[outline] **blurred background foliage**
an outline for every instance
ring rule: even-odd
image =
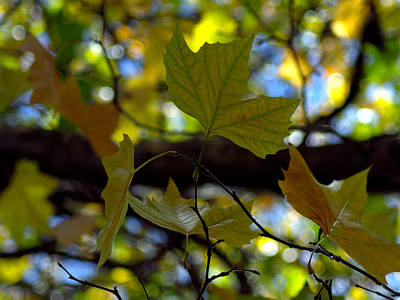
[[[310,147],[341,143],[342,139],[367,140],[376,136],[397,134],[400,123],[399,27],[400,1],[396,0],[216,0],[212,1],[182,0],[105,0],[61,0],[0,0],[0,127],[5,128],[27,127],[70,132],[80,131],[74,124],[60,116],[51,105],[29,105],[32,87],[27,79],[35,56],[15,51],[30,31],[54,57],[62,80],[70,73],[77,77],[85,103],[109,104],[118,94],[118,103],[125,113],[120,115],[119,124],[112,136],[114,142],[122,141],[122,134],[127,133],[136,144],[144,140],[180,142],[190,139],[202,130],[199,123],[176,108],[168,97],[163,60],[163,53],[177,20],[191,49],[196,52],[204,43],[227,42],[255,34],[249,65],[252,71],[248,86],[257,94],[303,98],[303,104],[294,115],[288,142],[298,145],[304,142]],[[99,230],[105,226],[104,208],[100,196],[87,193],[85,197],[77,198],[71,195],[79,188],[77,183],[58,178],[58,190],[64,192],[62,201],[56,206],[46,199],[54,200],[53,190],[46,193],[38,187],[38,183],[23,179],[28,191],[18,197],[34,194],[46,203],[37,208],[49,226],[47,232],[34,221],[24,224],[18,211],[12,221],[6,221],[9,208],[0,207],[0,297],[6,299],[112,299],[112,295],[98,289],[83,287],[69,279],[55,262],[61,262],[74,276],[108,287],[117,285],[123,299],[146,299],[136,276],[143,278],[150,299],[195,299],[197,294],[188,271],[182,265],[184,237],[154,226],[131,212],[115,240],[112,256],[107,264],[95,273],[97,254],[88,251],[95,245]],[[260,271],[261,275],[235,273],[215,281],[205,295],[205,299],[312,299],[320,287],[306,271],[310,254],[286,248],[272,240],[257,238],[241,250],[220,244],[212,260],[211,275],[224,271],[235,265]],[[237,190],[242,199],[257,199],[253,212],[262,225],[279,237],[304,245],[315,240],[318,229],[312,222],[299,216],[281,196],[267,191],[252,191],[240,186]],[[324,278],[333,278],[333,293],[336,298],[353,300],[376,299],[380,297],[353,287],[357,282],[375,290],[375,286],[359,274],[341,265],[315,255],[312,262],[315,273]],[[398,195],[393,194],[371,196],[363,219],[367,227],[391,241],[399,241]],[[189,243],[189,260],[195,280],[200,281],[204,278],[206,247],[202,237],[192,237]],[[219,187],[208,184],[200,187],[200,197],[214,204],[225,205],[233,204]],[[131,190],[133,196],[161,198],[164,192],[156,187],[136,185]],[[34,164],[23,162],[20,173],[34,172],[32,178],[43,175]],[[392,273],[386,278],[393,289],[400,290],[400,273]],[[332,242],[325,241],[327,249],[338,255],[349,257]],[[35,207],[39,200],[27,199]],[[192,189],[184,192],[189,198],[193,193]],[[4,190],[0,200],[6,198]]]

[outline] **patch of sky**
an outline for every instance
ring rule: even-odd
[[[146,235],[145,235],[147,239],[153,243],[162,244],[166,244],[168,241],[168,237],[166,233],[165,232],[155,228],[151,228],[147,230]]]
[[[258,221],[266,228],[273,228],[275,234],[283,238],[287,238],[287,232],[285,228],[285,225],[287,221],[287,216],[288,212],[292,209],[289,203],[285,201],[279,201],[278,199],[273,203],[265,210],[259,211],[255,216]],[[250,227],[254,230],[256,230],[256,226],[255,228],[253,223]]]
[[[331,121],[331,125],[338,134],[345,137],[351,135],[358,120],[357,119],[357,112],[359,108],[359,106],[355,104],[348,104],[343,110],[340,115],[341,116],[335,116]]]
[[[184,265],[178,264],[180,265],[176,265],[172,270],[173,273],[177,282],[182,285],[187,285],[191,282],[191,278],[188,272],[183,266]]]
[[[359,53],[361,49],[361,45],[359,40],[357,39],[352,39],[348,38],[350,39],[341,39],[340,41],[341,47],[346,50],[344,50],[343,59],[344,63],[349,67],[353,67],[356,62],[359,55]]]
[[[321,110],[327,99],[326,94],[327,96],[326,86],[325,82],[322,77],[322,76],[317,73],[313,73],[310,77],[305,92],[306,106],[306,110],[308,115],[313,116],[318,115],[321,111]]]
[[[78,278],[83,278],[89,281],[94,277],[94,272],[96,268],[96,263],[86,261],[82,261],[74,259],[67,259],[62,261],[62,265],[73,275]],[[66,272],[57,266],[51,266],[54,271],[53,278],[56,279],[59,284],[64,285],[62,284],[75,285],[80,285],[80,283],[71,280]],[[53,261],[50,263],[55,264]]]
[[[163,5],[162,1],[158,0],[153,0],[149,6],[150,13],[153,14],[154,14],[162,10],[163,6]]]
[[[336,135],[335,133],[325,132],[320,132],[314,131],[316,132],[311,132],[307,138],[306,143],[307,147],[318,147],[342,143],[343,141],[340,136]]]
[[[306,56],[308,64],[313,67],[317,66],[319,63],[321,59],[321,51],[315,50],[311,50],[313,51],[309,51]]]
[[[126,216],[124,225],[126,230],[130,233],[130,234],[135,235],[139,234],[142,230],[143,228],[142,224],[138,219],[131,216]]]
[[[191,0],[182,0],[177,10],[178,17],[181,18],[197,18],[200,8],[199,9],[199,4],[197,1]]]
[[[311,254],[310,252],[302,251],[304,252],[300,252],[298,258],[299,262],[306,268],[308,267],[308,264],[310,260]],[[318,259],[316,254],[312,256],[311,266],[314,266]]]
[[[50,228],[52,228],[70,219],[70,217],[69,216],[65,214],[60,214],[62,215],[54,215],[49,217],[47,221],[48,224]]]
[[[42,277],[38,269],[36,268],[28,268],[24,270],[22,274],[22,281],[23,281],[28,284],[31,285],[37,281],[39,281]]]
[[[257,34],[254,39],[250,56],[260,56],[261,59],[265,61],[267,59],[268,63],[275,64],[280,64],[282,61],[282,50],[274,40],[270,40],[268,36],[264,34]]]
[[[386,276],[386,281],[387,279],[388,284],[392,289],[397,291],[400,290],[400,272],[393,272],[395,273],[391,273]]]
[[[294,88],[292,84],[287,81],[283,79],[278,78],[273,80],[265,81],[264,84],[265,91],[265,95],[272,97],[277,97],[294,98],[298,95],[298,91]]]
[[[332,283],[332,294],[335,296],[342,296],[346,294],[349,290],[351,288],[350,283],[347,277],[343,276],[338,276],[340,277],[336,277],[334,281]]]
[[[310,30],[304,30],[300,35],[300,39],[301,45],[307,49],[312,49],[316,48],[319,44],[319,39],[317,35],[314,32]]]

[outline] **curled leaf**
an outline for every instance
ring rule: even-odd
[[[166,191],[162,199],[159,201],[152,199],[148,199],[146,204],[134,197],[129,198],[129,203],[136,213],[155,224],[164,228],[179,232],[186,235],[197,234],[204,234],[203,228],[199,218],[190,206],[194,206],[194,199],[182,199],[180,193],[173,180],[170,177]],[[227,243],[236,247],[241,247],[246,244],[252,239],[259,235],[250,229],[251,221],[245,214],[238,205],[234,205],[224,208],[220,208],[216,206],[210,207],[209,204],[198,205],[199,212],[206,223],[209,230],[210,237],[217,239],[222,239]],[[255,200],[244,202],[245,207],[250,211]]]

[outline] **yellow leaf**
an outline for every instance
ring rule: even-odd
[[[127,135],[124,135],[124,140],[120,144],[120,151],[113,155],[102,159],[102,162],[109,179],[106,187],[101,194],[105,202],[105,214],[108,220],[108,223],[98,239],[97,244],[93,251],[101,249],[99,262],[96,269],[103,265],[110,255],[112,250],[112,244],[113,240],[124,221],[128,206],[128,200],[133,197],[129,191],[129,186],[133,176],[136,171],[134,167],[134,151],[132,142]]]
[[[343,38],[361,38],[361,35],[364,30],[365,24],[369,15],[371,5],[369,1],[361,0],[340,0],[336,8],[335,17],[334,17],[331,25],[332,31],[336,36]]]
[[[213,7],[213,8],[206,11],[202,16],[201,20],[194,27],[192,33],[192,39],[189,45],[192,51],[197,52],[204,43],[214,43],[219,42],[223,43],[230,42],[234,39],[234,35],[237,29],[237,23],[231,16],[229,12],[223,9],[218,9],[217,7]]]
[[[301,71],[300,72],[299,67],[296,61],[296,57],[294,55],[293,51],[286,49],[283,54],[284,60],[282,64],[279,69],[279,75],[284,78],[288,80],[298,87],[302,87],[303,82],[302,73],[305,78],[311,73],[312,69],[308,63],[305,57],[301,53],[297,54],[297,59],[299,63]]]
[[[159,226],[187,235],[194,234],[204,234],[203,228],[199,218],[190,206],[194,206],[194,199],[182,199],[174,182],[170,177],[166,191],[160,202],[153,199],[148,199],[146,204],[134,197],[129,198],[129,203],[135,212],[144,218]],[[210,207],[208,203],[198,206],[199,212],[209,228],[209,234],[211,238],[218,239],[222,239],[228,244],[237,247],[241,247],[245,244],[250,243],[250,240],[258,236],[258,234],[250,229],[251,221],[237,204],[225,208],[221,208],[216,206]],[[255,200],[244,202],[245,207],[250,211]]]
[[[61,87],[61,81],[57,72],[55,62],[55,58],[47,51],[43,47],[31,33],[28,33],[25,41],[18,50],[32,52],[35,56],[35,60],[30,69],[30,73],[29,80],[33,87],[33,92],[30,104],[47,103],[57,104],[59,100],[59,91]]]
[[[146,204],[131,195],[129,187],[136,170],[134,166],[134,147],[128,136],[124,134],[124,139],[120,144],[120,151],[114,155],[101,159],[109,179],[106,187],[101,194],[105,202],[105,212],[108,222],[99,238],[96,246],[93,251],[101,249],[100,258],[97,269],[110,257],[112,249],[112,243],[119,229],[123,224],[129,204],[139,215],[159,226],[185,234],[203,234],[203,229],[197,216],[189,206],[195,204],[193,199],[184,200],[180,198],[180,193],[171,179],[162,201],[148,200]],[[226,208],[211,207],[207,204],[199,206],[199,211],[208,225],[210,237],[217,239],[223,239],[229,244],[239,247],[259,235],[250,229],[251,222],[237,204]],[[243,202],[245,206],[250,212],[254,201]]]
[[[97,218],[92,216],[82,215],[76,215],[67,221],[60,224],[50,229],[51,232],[56,238],[61,245],[66,248],[72,243],[74,242],[81,245],[81,238],[83,234],[87,234],[91,235],[96,228],[98,227],[97,222]]]
[[[14,172],[10,182],[0,195],[0,217],[5,225],[10,231],[14,239],[19,243],[21,242],[23,231],[25,227],[29,225],[38,232],[49,232],[47,221],[48,217],[53,214],[54,210],[53,206],[47,199],[55,190],[58,184],[58,180],[46,174],[40,172],[39,167],[37,162],[24,159],[16,163]]]
[[[197,53],[193,53],[189,48],[177,24],[171,41],[167,45],[164,60],[167,71],[168,92],[176,106],[189,115],[197,119],[202,125],[208,137],[212,135],[220,135],[228,138],[240,146],[250,150],[255,154],[263,158],[269,153],[274,153],[278,150],[287,147],[282,140],[289,134],[287,129],[290,124],[290,117],[299,103],[298,99],[275,98],[263,96],[257,97],[248,89],[247,82],[250,72],[247,64],[250,50],[253,42],[253,37],[224,44],[217,43],[212,45],[206,43]]]
[[[31,100],[31,104],[44,103],[50,103],[60,112],[62,116],[73,122],[82,129],[85,133],[96,154],[101,157],[105,157],[118,152],[118,148],[109,138],[118,124],[118,111],[112,103],[104,105],[95,104],[89,105],[82,102],[81,98],[80,89],[74,77],[69,75],[65,83],[61,83],[55,64],[55,59],[49,52],[45,50],[32,34],[28,34],[24,43],[20,46],[19,50],[31,52],[35,55],[35,61],[31,67],[31,71],[29,79],[33,87],[33,92]]]
[[[63,85],[60,91],[59,103],[55,104],[55,108],[60,111],[61,115],[73,122],[82,129],[85,133],[96,154],[100,157],[105,157],[114,154],[118,151],[118,147],[110,140],[110,136],[116,127],[118,122],[118,112],[113,103],[105,104],[106,105],[94,104],[91,105],[83,103],[81,99],[80,88],[76,80],[73,76],[69,76]]]
[[[363,211],[366,205],[368,196],[366,190],[367,176],[369,169],[341,181],[335,181],[327,187],[317,182],[301,155],[295,147],[290,145],[289,150],[291,159],[288,171],[284,171],[285,181],[278,181],[282,191],[296,211],[318,224],[326,235],[335,242],[351,257],[367,271],[375,276],[380,281],[386,284],[385,275],[392,272],[400,271],[400,245],[391,243],[380,236],[369,231],[363,224],[361,220]]]

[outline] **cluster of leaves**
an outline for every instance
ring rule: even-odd
[[[205,140],[198,159],[190,159],[173,151],[160,154],[137,168],[134,167],[134,142],[127,135],[126,125],[117,127],[118,119],[123,125],[125,118],[146,130],[129,135],[133,139],[151,129],[157,137],[161,131],[144,124],[153,117],[144,114],[145,123],[139,122],[124,111],[150,104],[148,91],[155,89],[158,79],[139,83],[140,87],[124,87],[127,92],[147,94],[141,104],[124,103],[119,97],[121,79],[111,55],[111,47],[104,46],[107,35],[101,40],[93,39],[89,43],[106,53],[108,58],[98,64],[112,74],[108,87],[114,85],[114,103],[84,103],[86,86],[85,76],[91,75],[79,66],[86,64],[85,59],[79,57],[68,71],[58,72],[65,58],[60,53],[55,57],[44,48],[33,35],[28,33],[24,41],[2,49],[17,51],[20,62],[34,61],[28,73],[1,66],[2,85],[0,89],[5,96],[0,107],[5,109],[15,97],[32,88],[30,104],[40,109],[43,104],[74,126],[81,129],[102,161],[109,179],[107,186],[102,193],[108,222],[99,237],[95,250],[101,250],[97,268],[106,263],[112,252],[112,245],[125,243],[118,239],[117,233],[127,221],[126,216],[129,205],[142,218],[164,228],[184,234],[186,242],[184,247],[189,255],[200,252],[207,253],[206,267],[198,272],[204,283],[196,292],[200,299],[211,282],[223,277],[232,278],[232,272],[242,271],[257,274],[255,270],[247,268],[251,265],[236,259],[235,266],[229,269],[218,268],[219,273],[211,276],[211,260],[217,260],[213,252],[224,246],[221,241],[238,248],[251,242],[271,240],[287,246],[312,253],[308,263],[308,271],[332,297],[332,284],[319,278],[319,270],[312,262],[313,253],[319,253],[367,277],[394,295],[399,295],[386,285],[385,274],[400,270],[396,260],[400,247],[371,232],[362,224],[361,218],[367,200],[366,187],[367,170],[342,181],[325,186],[316,181],[298,151],[290,145],[291,163],[280,186],[295,210],[316,222],[325,236],[309,247],[287,241],[272,234],[254,219],[254,200],[242,202],[237,195],[222,184],[200,163],[208,141],[214,135],[220,135],[249,150],[261,158],[286,147],[282,139],[287,136],[291,116],[299,103],[298,98],[257,96],[246,87],[250,72],[247,65],[251,48],[256,43],[253,36],[235,40],[228,44],[204,44],[196,54],[190,50],[202,45],[202,39],[213,40],[216,34],[203,29],[215,26],[214,20],[228,20],[221,12],[210,9],[199,26],[189,47],[177,25],[164,55],[168,93],[176,107],[199,122],[205,133]],[[17,243],[23,247],[27,240],[26,226],[46,234],[46,239],[53,235],[64,248],[80,242],[83,235],[90,236],[97,227],[96,219],[91,213],[78,215],[50,229],[46,221],[56,210],[46,199],[57,189],[57,180],[40,173],[35,162],[24,160],[17,163],[10,183],[0,196],[1,219]],[[163,155],[175,156],[194,165],[195,199],[182,199],[179,191],[171,178],[161,200],[147,198],[144,203],[130,193],[133,175],[149,162]],[[332,29],[338,34],[361,38],[362,26],[367,23],[368,3],[345,3],[341,0]],[[198,203],[197,182],[205,173],[224,189],[236,204],[225,208]],[[318,51],[309,47],[304,53],[288,54],[280,71],[285,79],[301,85],[314,74],[313,64],[306,60],[306,52]],[[159,61],[154,62],[156,77],[163,72],[161,50],[170,34],[164,34],[161,26],[155,39],[146,53],[160,52]],[[281,297],[295,297],[304,286],[304,267],[294,267],[282,270],[300,279],[290,283],[292,290]],[[321,244],[326,236],[331,238],[352,258],[365,269],[363,270],[327,250]],[[336,82],[329,87],[334,106],[338,108],[343,102],[349,85]],[[311,120],[322,113],[322,106],[313,111],[310,103],[306,103],[307,115],[302,105],[296,115],[295,122]],[[351,76],[348,68],[338,68],[327,59],[322,59],[320,64],[331,70],[332,79]],[[117,11],[117,15],[126,15],[117,6],[102,3],[101,7],[102,29],[99,33],[107,33],[106,11]],[[322,36],[323,22],[301,21],[299,28],[305,32],[313,31]],[[277,20],[270,25],[276,33],[275,39],[282,42],[290,38]],[[132,273],[116,269],[112,278],[120,283],[132,281]],[[133,30],[125,25],[115,30],[114,37],[126,41]],[[206,235],[199,243],[206,246],[200,251],[191,245],[190,234]],[[215,286],[209,296],[230,299],[236,297]],[[248,11],[268,10],[270,6],[256,2],[244,5]],[[178,254],[178,259],[190,273],[192,260]],[[243,28],[255,27],[258,20],[254,18],[241,22]],[[292,74],[296,63],[303,74],[303,79]],[[372,44],[367,52],[372,56],[379,57]],[[356,26],[345,23],[356,16],[358,21]],[[112,141],[121,139],[124,132],[119,151]],[[189,124],[198,124],[189,117],[184,116]],[[233,31],[232,23],[227,22],[223,25]],[[181,21],[182,28],[187,31],[188,23]],[[230,41],[234,38],[219,37],[217,40]],[[252,222],[258,228],[258,232],[250,229]],[[134,8],[137,15],[147,10]],[[301,5],[290,12],[303,11]],[[87,253],[87,258],[93,259],[93,253]],[[128,47],[141,48],[140,43]],[[144,290],[153,290],[150,283]],[[15,225],[16,218],[22,221]],[[40,242],[29,241],[30,245]],[[194,283],[197,279],[191,274]],[[263,269],[256,265],[254,269]],[[242,35],[247,35],[244,28]]]
[[[262,157],[272,151],[276,151],[288,125],[289,118],[297,101],[283,98],[257,97],[249,93],[246,84],[246,62],[250,49],[248,39],[238,40],[228,44],[205,45],[195,54],[187,46],[178,25],[164,55],[167,69],[167,80],[174,103],[183,110],[200,121],[206,132],[206,139],[203,150],[209,135],[220,134],[247,148]],[[389,242],[365,228],[361,220],[368,196],[366,192],[366,181],[368,170],[340,182],[336,181],[329,186],[320,185],[314,178],[300,154],[294,147],[290,146],[291,161],[284,180],[280,185],[288,200],[298,212],[316,222],[325,235],[316,245],[312,252],[320,251],[333,259],[334,255],[321,248],[320,244],[325,237],[330,237],[339,245],[376,280],[379,285],[386,283],[385,274],[400,270],[400,265],[394,263],[400,252],[400,246]],[[208,255],[210,261],[211,252],[218,242],[224,241],[233,246],[240,247],[256,235],[248,229],[249,224],[242,221],[247,217],[259,227],[265,237],[282,241],[269,233],[257,223],[250,214],[252,201],[243,204],[235,193],[229,192],[238,204],[222,210],[216,206],[211,209],[208,205],[197,206],[197,198],[183,201],[174,183],[170,180],[165,195],[160,202],[148,199],[146,205],[130,194],[128,188],[136,171],[133,165],[133,145],[126,135],[119,153],[103,160],[109,179],[108,185],[101,195],[106,202],[107,227],[99,238],[97,247],[102,249],[98,267],[102,265],[111,254],[112,241],[122,224],[129,204],[141,216],[160,226],[188,235],[204,230],[207,239],[212,238],[219,240],[214,245],[209,244]],[[208,264],[205,282],[199,296],[200,299],[208,283],[219,277],[229,275],[231,271],[221,273],[214,277],[208,278]],[[309,271],[328,291],[331,299],[330,286],[319,279],[312,268],[310,258]],[[197,182],[198,162],[194,161],[197,165],[194,177]],[[164,154],[178,155],[172,151]],[[302,247],[296,245],[290,247]]]

